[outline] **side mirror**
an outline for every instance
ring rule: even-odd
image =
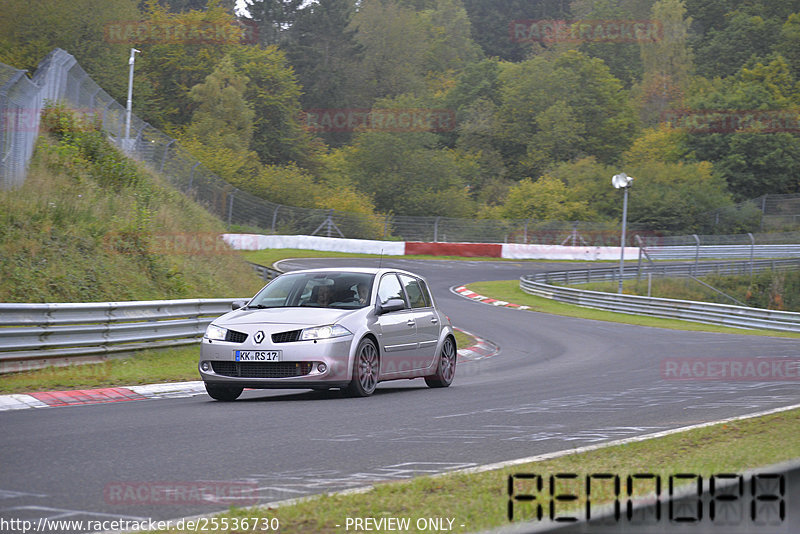
[[[233,310],[237,310],[247,305],[248,301],[249,300],[234,300],[231,305],[232,309]]]
[[[383,303],[378,306],[378,313],[381,314],[401,310],[406,308],[405,303],[402,299],[398,299],[390,299]]]

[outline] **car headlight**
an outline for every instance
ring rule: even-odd
[[[342,326],[337,324],[333,325],[329,325],[307,328],[302,331],[300,338],[300,340],[313,340],[326,339],[345,336],[351,334],[351,332]]]
[[[227,333],[227,329],[218,326],[211,323],[207,328],[204,336],[206,339],[224,341],[226,338]]]

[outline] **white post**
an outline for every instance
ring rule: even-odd
[[[130,141],[130,128],[132,109],[132,96],[135,54],[141,52],[135,48],[131,48],[129,60],[129,81],[127,97],[125,134],[123,141],[123,150],[129,153],[132,149]]]
[[[623,172],[612,177],[612,185],[617,189],[623,188],[624,193],[621,240],[620,251],[620,260],[618,294],[622,294],[623,288],[624,260],[624,251],[625,247],[628,191],[628,190],[633,180],[634,179]]]
[[[622,220],[621,245],[619,277],[618,294],[622,294],[623,290],[624,257],[626,236],[627,200],[628,202],[628,187],[624,187],[623,215]]]

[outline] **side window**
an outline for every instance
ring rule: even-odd
[[[418,279],[400,274],[400,278],[412,308],[423,308],[429,306],[426,297]]]
[[[395,274],[387,274],[382,277],[379,285],[378,294],[379,302],[384,303],[390,299],[402,299],[405,303],[405,299],[402,288]]]
[[[419,282],[422,294],[426,302],[426,306],[429,307],[433,306],[433,302],[428,288],[425,282],[420,279]]]

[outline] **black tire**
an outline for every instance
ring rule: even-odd
[[[428,386],[432,388],[441,388],[450,386],[454,378],[456,368],[457,354],[456,343],[452,337],[447,337],[444,341],[440,352],[435,373],[425,377],[425,381]]]
[[[380,365],[379,353],[377,347],[373,341],[368,338],[362,339],[357,348],[354,363],[352,379],[345,391],[349,396],[358,397],[366,397],[372,395],[377,385]]]
[[[239,387],[205,383],[205,387],[209,396],[216,400],[229,402],[237,399],[241,394],[244,388]]]

